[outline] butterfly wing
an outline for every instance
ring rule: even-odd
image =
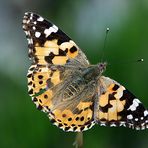
[[[24,17],[23,20],[23,28],[26,34],[26,35],[28,42],[29,52],[29,56],[33,61],[33,63],[40,65],[65,65],[66,63],[70,64],[74,64],[76,63],[84,66],[89,64],[88,60],[84,54],[70,37],[69,37],[63,32],[55,25],[36,14],[30,12],[26,12]]]
[[[94,118],[94,102],[92,99],[92,95],[90,98],[86,95],[85,97],[76,98],[75,101],[67,101],[62,103],[65,103],[64,108],[56,108],[52,111],[52,115],[49,114],[49,118],[50,118],[52,123],[58,127],[65,131],[80,132],[90,129],[95,123]],[[76,99],[78,99],[80,100],[78,103]]]
[[[141,102],[129,91],[124,87],[115,81],[107,77],[102,76],[100,79],[100,85],[101,89],[99,90],[103,91],[100,93],[103,94],[99,96],[98,110],[97,119],[99,124],[103,126],[109,126],[113,127],[119,126],[123,126],[138,130],[148,128],[148,110],[146,110]]]
[[[62,100],[63,99],[61,95],[64,91],[64,87],[73,80],[73,72],[76,71],[80,67],[85,67],[89,65],[89,63],[84,54],[74,42],[64,33],[56,26],[38,15],[29,12],[25,14],[23,21],[23,28],[26,34],[28,42],[29,52],[29,56],[33,62],[30,68],[29,68],[27,77],[28,79],[28,88],[29,94],[32,98],[33,101],[36,105],[38,109],[48,113],[49,117],[53,123],[65,131],[82,131],[90,128],[93,124],[93,105],[92,98],[93,92],[90,97],[85,94],[85,97],[79,96],[75,99],[78,101],[73,101],[72,99]],[[66,90],[64,95],[69,95],[69,90]],[[70,88],[71,90],[75,91],[75,88]],[[77,76],[76,72],[74,75]]]

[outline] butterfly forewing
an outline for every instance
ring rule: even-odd
[[[71,64],[76,63],[80,65],[89,65],[88,61],[83,53],[71,38],[70,38],[55,25],[41,17],[41,16],[31,13],[27,13],[26,12],[23,20],[23,28],[26,34],[28,42],[29,52],[29,56],[33,61],[35,63],[41,65],[53,64],[54,65],[63,65],[67,63]]]

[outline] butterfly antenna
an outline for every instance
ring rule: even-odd
[[[102,55],[101,62],[103,62],[104,56],[104,51],[106,46],[107,38],[109,30],[109,28],[106,28],[106,32],[105,36],[104,43],[102,51]]]
[[[137,62],[144,62],[144,59],[143,58],[136,61]]]
[[[120,62],[122,61],[115,62],[117,61],[113,62],[113,60],[110,64],[109,62],[108,65],[120,65],[123,64],[121,65],[129,64],[140,63],[144,62],[144,59],[143,58],[136,60],[126,61]],[[111,63],[112,63],[113,64],[111,64]]]

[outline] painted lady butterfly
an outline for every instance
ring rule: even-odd
[[[39,110],[41,110],[47,114],[53,124],[66,131],[78,132],[88,130],[95,124],[99,124],[103,126],[118,127],[123,126],[138,130],[148,128],[148,112],[137,98],[123,86],[111,79],[101,75],[106,68],[106,63],[100,63],[96,65],[90,65],[85,55],[77,45],[63,32],[56,26],[35,13],[26,12],[23,20],[23,27],[28,41],[29,53],[29,57],[32,61],[32,64],[28,71],[28,88],[29,94]]]

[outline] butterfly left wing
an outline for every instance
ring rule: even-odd
[[[67,64],[72,65],[76,65],[76,64],[84,66],[88,65],[89,63],[85,55],[70,37],[69,37],[55,25],[42,17],[38,15],[31,12],[26,12],[23,19],[23,28],[26,34],[26,35],[28,42],[29,52],[29,56],[32,60],[34,64],[43,65],[63,65]]]
[[[94,125],[94,121],[93,114],[94,113],[93,108],[94,102],[92,102],[92,96],[86,94],[90,94],[89,90],[85,92],[83,97],[78,96],[75,101],[69,97],[72,94],[77,92],[76,86],[69,87],[67,90],[64,87],[69,83],[74,80],[73,76],[77,76],[77,74],[72,74],[80,68],[87,67],[89,63],[85,55],[75,43],[62,31],[55,25],[38,15],[33,13],[27,12],[24,17],[23,22],[23,28],[26,34],[28,42],[29,52],[29,56],[32,61],[32,64],[28,71],[28,76],[27,74],[28,82],[28,86],[29,94],[39,110],[46,112],[53,123],[54,124],[65,131],[73,131],[77,132],[86,130],[90,128]],[[63,92],[65,92],[63,96],[67,97],[66,99],[61,96]]]
[[[109,126],[114,127],[119,126],[123,126],[138,130],[148,128],[148,110],[146,110],[141,102],[130,92],[124,87],[115,81],[107,77],[102,76],[99,81],[101,94],[98,99],[99,101],[97,117],[97,121],[100,125],[105,126]]]

